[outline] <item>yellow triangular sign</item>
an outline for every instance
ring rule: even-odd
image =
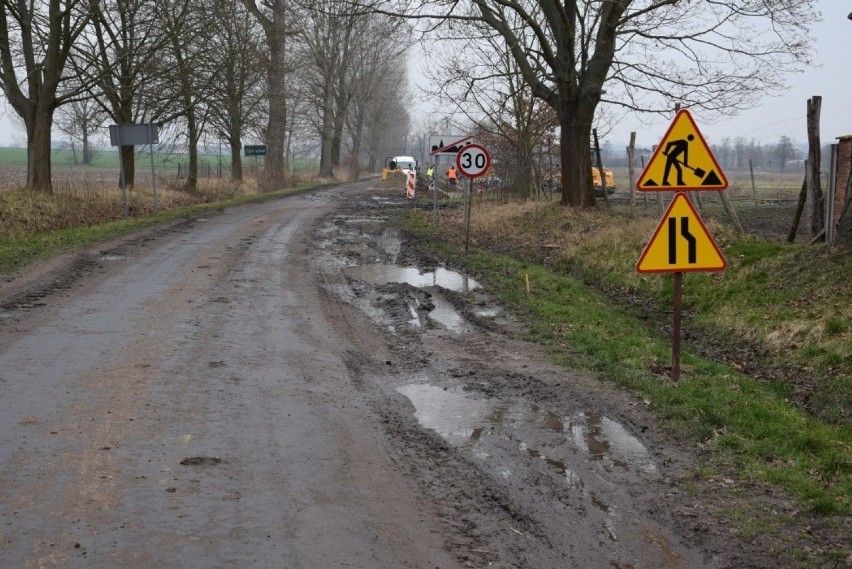
[[[642,191],[722,190],[728,188],[728,182],[700,131],[687,110],[679,110],[663,139],[654,151],[637,182],[637,190]]]
[[[642,254],[636,266],[638,272],[676,272],[699,271],[720,271],[726,269],[726,260],[685,193],[677,193],[648,244]]]

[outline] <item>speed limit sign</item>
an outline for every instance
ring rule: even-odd
[[[457,153],[456,160],[456,165],[458,169],[465,177],[474,178],[484,175],[487,171],[490,165],[491,159],[489,153],[483,146],[476,144],[470,144],[465,146]]]

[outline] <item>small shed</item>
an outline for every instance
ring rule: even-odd
[[[848,237],[850,219],[844,220],[843,227],[840,227],[840,220],[847,204],[852,200],[852,196],[847,195],[847,191],[850,187],[850,178],[852,174],[852,135],[837,137],[838,143],[832,145],[832,155],[833,169],[830,173],[830,178],[833,182],[827,189],[827,208],[830,215],[826,220],[826,232],[827,240],[832,241],[836,238],[839,230],[844,241]]]
[[[838,142],[837,160],[835,171],[834,223],[837,223],[845,205],[846,201],[846,192],[850,175],[852,175],[852,135],[848,135],[837,138]]]

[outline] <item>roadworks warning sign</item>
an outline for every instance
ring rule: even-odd
[[[700,131],[687,110],[681,110],[677,114],[660,143],[656,148],[637,182],[637,191],[647,191],[722,190],[728,188],[728,182]]]
[[[636,267],[638,272],[645,273],[704,271],[720,271],[726,268],[727,261],[685,193],[677,193],[641,256]]]

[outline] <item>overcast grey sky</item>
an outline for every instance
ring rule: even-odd
[[[825,144],[835,142],[836,137],[852,134],[852,22],[847,17],[852,9],[852,0],[820,0],[819,6],[823,19],[812,26],[815,41],[814,62],[819,65],[800,74],[787,77],[789,89],[772,97],[766,96],[759,107],[712,124],[702,122],[700,114],[692,113],[699,129],[709,143],[720,143],[724,137],[754,139],[764,144],[775,144],[783,136],[789,136],[798,144],[807,143],[806,122],[806,105],[809,97],[822,96],[820,127],[821,142]],[[637,146],[647,147],[659,143],[669,125],[668,120],[644,127],[637,121],[628,120],[608,138],[614,143],[625,146],[629,143],[629,132],[634,129],[637,133]]]
[[[789,89],[773,97],[767,96],[759,107],[742,113],[738,116],[711,124],[703,122],[700,114],[693,113],[693,117],[705,138],[711,143],[720,143],[724,137],[754,139],[764,144],[775,144],[781,136],[789,136],[799,144],[807,141],[805,116],[806,100],[815,95],[822,95],[821,122],[821,137],[823,144],[833,142],[837,136],[852,135],[852,23],[847,17],[852,9],[852,0],[820,0],[819,8],[824,18],[812,26],[815,42],[814,62],[819,66],[807,70],[801,74],[788,77]],[[607,139],[617,146],[628,145],[630,131],[637,131],[637,145],[647,147],[658,143],[668,127],[668,120],[644,126],[636,120],[626,119]],[[6,105],[0,105],[0,146],[22,145],[26,142],[23,132],[9,121],[8,114],[14,112]]]

